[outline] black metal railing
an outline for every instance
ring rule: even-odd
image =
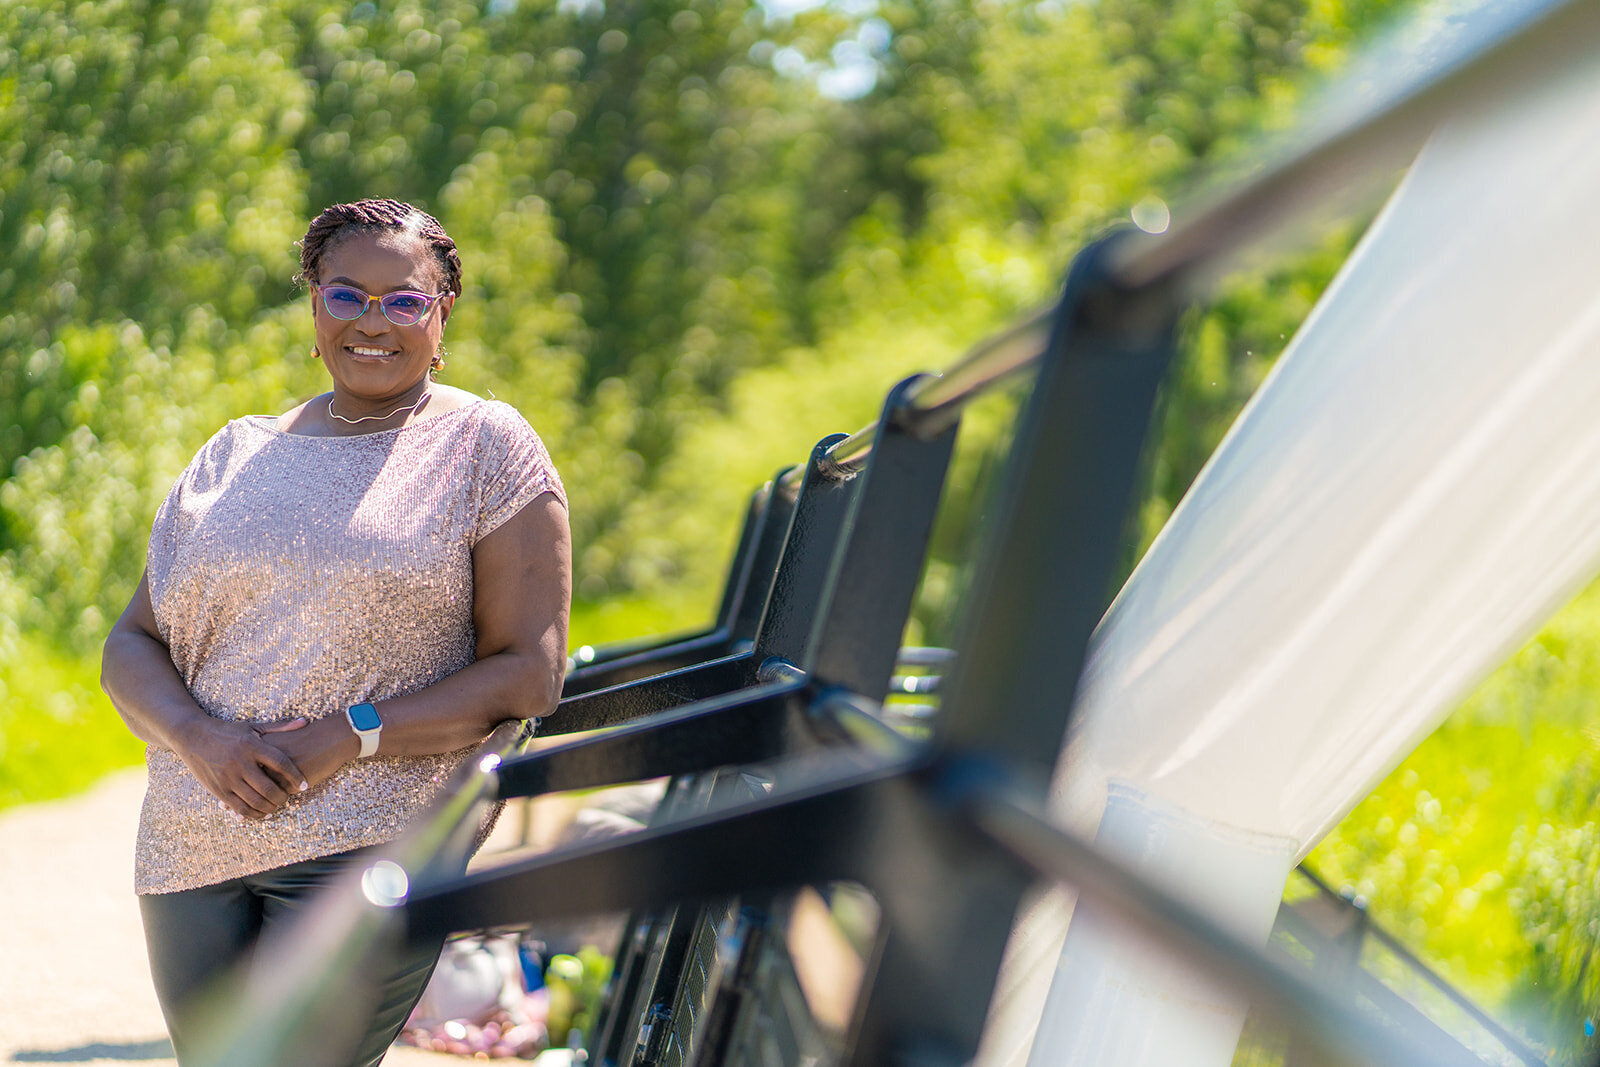
[[[1328,190],[1387,176],[1455,99],[1500,91],[1533,63],[1555,63],[1600,41],[1600,4],[1530,3],[1488,37],[1459,41],[1439,63],[1348,118],[1322,128],[1160,236],[1123,231],[1089,247],[1074,260],[1059,301],[937,378],[915,377],[895,386],[872,428],[822,438],[804,466],[780,472],[753,500],[716,623],[705,631],[592,654],[574,666],[553,730],[599,732],[481,767],[383,859],[354,874],[273,945],[243,1010],[218,1012],[211,1064],[338,1064],[350,1013],[319,1010],[318,994],[377,970],[398,939],[612,912],[632,915],[612,994],[589,1050],[605,1064],[725,1063],[814,1061],[857,1065],[966,1063],[976,1049],[1019,901],[1036,884],[1066,882],[1101,913],[1162,940],[1249,995],[1325,1058],[1410,1065],[1463,1062],[1464,1050],[1412,1019],[1384,1020],[1303,968],[1239,937],[1049,821],[1042,810],[1091,632],[1107,602],[1142,453],[1181,310],[1241,252],[1319,209]],[[1001,380],[1033,375],[979,547],[952,658],[938,683],[938,711],[919,734],[887,728],[883,714],[965,402]],[[655,823],[637,833],[457,874],[487,802],[659,777],[674,779]],[[878,916],[853,1013],[841,1028],[814,1026],[780,931],[803,892],[844,884],[870,895]]]
[[[1383,1017],[1410,1019],[1417,1028],[1432,1026],[1491,1062],[1539,1067],[1549,1062],[1549,1053],[1514,1033],[1438,973],[1368,915],[1364,902],[1352,892],[1337,892],[1308,868],[1300,865],[1291,881],[1311,890],[1309,894],[1287,898],[1277,916],[1272,935],[1274,945],[1296,947],[1295,956],[1306,961],[1319,984],[1339,988]],[[1399,975],[1387,980],[1379,977],[1366,963],[1376,949]],[[1288,1067],[1317,1062],[1312,1055],[1298,1053],[1292,1041],[1285,1060]],[[1410,987],[1410,994],[1395,986]]]

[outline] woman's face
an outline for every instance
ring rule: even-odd
[[[423,382],[438,347],[455,297],[449,293],[433,304],[419,321],[408,326],[391,323],[376,303],[369,303],[359,318],[343,321],[329,314],[319,293],[312,292],[317,347],[339,394],[353,400],[383,402],[399,397]],[[350,285],[375,298],[403,289],[431,295],[444,289],[441,271],[422,240],[400,231],[357,232],[336,241],[319,262],[318,285]]]

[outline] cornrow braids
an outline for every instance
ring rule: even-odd
[[[461,262],[454,242],[434,217],[412,205],[390,199],[364,199],[359,201],[333,205],[325,209],[313,220],[300,244],[300,270],[295,279],[308,286],[316,282],[322,258],[336,242],[354,233],[391,230],[414,235],[429,249],[441,270],[447,291],[459,296],[461,292]]]

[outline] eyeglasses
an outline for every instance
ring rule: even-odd
[[[332,318],[350,322],[363,316],[370,304],[375,302],[386,319],[396,325],[413,325],[422,319],[434,303],[447,293],[430,294],[403,290],[388,293],[380,297],[371,296],[359,288],[340,284],[318,285],[312,287],[320,294],[324,308]]]

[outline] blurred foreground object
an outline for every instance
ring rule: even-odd
[[[1444,718],[1469,690],[1600,570],[1600,211],[1600,50],[1553,68],[1441,126],[1163,530],[1097,630],[1070,742],[1059,770],[1053,812],[1101,844],[1256,942],[1266,940],[1290,868]],[[1245,1004],[1167,959],[1109,939],[1090,914],[1074,918],[1030,1063],[1228,1064]],[[1034,931],[1059,930],[1059,912]]]

